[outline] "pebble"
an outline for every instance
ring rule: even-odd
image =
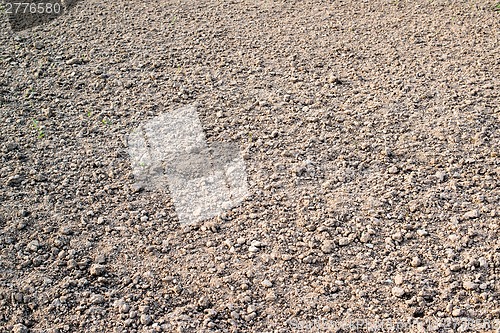
[[[421,259],[417,257],[413,257],[411,263],[412,266],[415,267],[419,267],[422,263]]]
[[[399,170],[396,166],[393,166],[389,168],[388,171],[391,174],[396,174],[400,171]]]
[[[120,304],[119,311],[122,313],[128,313],[130,310],[130,305],[129,305],[125,303],[121,305]]]
[[[254,240],[251,242],[251,246],[253,246],[259,248],[263,246],[263,244],[259,241]]]
[[[394,278],[394,283],[397,285],[401,285],[403,282],[403,276],[400,274],[396,274]]]
[[[81,60],[75,57],[73,58],[72,58],[66,61],[67,66],[68,65],[72,65],[79,64],[81,63]]]
[[[461,309],[457,308],[455,308],[454,310],[453,308],[452,315],[454,317],[460,317],[463,313]]]
[[[240,317],[239,313],[236,311],[232,311],[230,314],[231,318],[236,319],[234,320],[238,320]]]
[[[474,219],[479,217],[480,215],[480,214],[479,210],[475,209],[476,210],[472,210],[467,212],[462,216],[466,219]]]
[[[273,284],[270,280],[266,279],[261,282],[261,283],[264,287],[269,288],[270,288],[274,285]]]
[[[142,314],[140,318],[140,322],[144,325],[150,325],[152,323],[152,319],[150,315],[144,314]]]
[[[106,271],[106,266],[99,264],[92,264],[90,268],[90,274],[93,276],[99,276],[103,275]]]
[[[363,243],[367,243],[371,240],[371,236],[370,233],[364,232],[363,232],[360,238],[360,241]]]
[[[327,254],[331,253],[334,251],[335,247],[335,242],[331,240],[326,240],[322,243],[321,250],[321,251]]]
[[[419,229],[416,231],[417,235],[418,235],[422,237],[429,235],[427,234],[429,233],[425,230],[423,229]]]
[[[478,288],[478,284],[470,281],[467,281],[463,282],[463,288],[466,290],[474,290]]]
[[[104,254],[100,253],[102,254],[98,254],[95,259],[95,262],[99,264],[104,264],[106,262],[106,258]]]
[[[249,246],[248,251],[254,253],[259,251],[259,248],[254,246]]]
[[[28,328],[22,324],[20,323],[15,325],[14,326],[12,332],[15,333],[28,333]]]
[[[402,240],[402,236],[401,232],[398,232],[394,233],[391,237],[392,239],[396,241],[400,241]]]
[[[150,308],[150,307],[146,305],[142,305],[140,306],[139,307],[139,312],[144,313],[144,314],[149,312]]]
[[[405,294],[405,290],[403,288],[397,287],[396,286],[392,288],[392,294],[396,297],[400,298],[401,297]]]
[[[441,171],[437,171],[435,175],[436,179],[440,182],[441,182],[441,183],[445,181],[447,177],[447,174],[445,172]]]
[[[480,257],[478,260],[480,267],[486,268],[490,267],[489,266],[487,259],[484,257]]]
[[[104,302],[104,298],[103,296],[98,294],[94,294],[90,299],[90,302],[93,304],[102,304]]]
[[[217,315],[218,314],[216,310],[209,308],[211,309],[205,309],[205,313],[208,318],[215,318]]]
[[[34,241],[29,242],[27,246],[28,250],[29,250],[33,252],[37,251],[40,245],[38,241],[36,240],[32,240]]]
[[[15,175],[8,178],[6,184],[7,186],[11,186],[11,187],[20,185],[22,183],[23,179],[24,178],[19,175]]]
[[[62,226],[59,231],[60,231],[61,234],[66,235],[71,235],[73,233],[72,229],[68,226]]]
[[[350,244],[351,243],[351,239],[347,237],[343,237],[339,239],[339,246],[345,246]]]

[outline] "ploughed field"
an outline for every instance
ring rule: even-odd
[[[7,15],[1,14],[0,30],[0,332],[311,332],[368,330],[368,325],[386,325],[387,330],[421,331],[452,332],[459,330],[484,331],[500,327],[500,56],[500,12],[496,1],[253,1],[166,1],[108,1],[83,0],[49,23],[13,33]],[[209,146],[230,143],[238,147],[245,166],[249,195],[238,205],[202,222],[181,223],[168,186],[143,187],[134,176],[128,142],[129,133],[156,117],[188,105],[195,106]]]

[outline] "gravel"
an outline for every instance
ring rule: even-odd
[[[87,0],[75,2],[72,10],[48,24],[13,33],[5,16],[0,16],[0,267],[0,332],[278,332],[325,331],[324,325],[355,320],[453,320],[464,318],[492,322],[500,315],[500,222],[499,95],[500,13],[494,9],[497,1],[318,1],[172,1],[140,2]],[[187,105],[195,105],[209,145],[237,144],[245,164],[250,195],[241,204],[216,217],[190,225],[180,223],[168,188],[151,189],[135,180],[128,152],[128,133],[160,115]]]

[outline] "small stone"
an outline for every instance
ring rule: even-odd
[[[259,251],[259,248],[258,248],[254,246],[249,246],[248,251],[254,253]]]
[[[9,142],[6,146],[7,151],[13,151],[19,148],[19,144],[16,142]]]
[[[388,171],[391,174],[396,174],[400,171],[399,170],[396,166],[393,166],[389,168]]]
[[[104,254],[98,254],[95,259],[95,262],[99,264],[104,264],[106,262],[106,258]]]
[[[105,221],[104,217],[100,216],[99,218],[98,216],[97,223],[97,224],[102,225]]]
[[[150,308],[150,307],[146,305],[142,305],[140,306],[139,307],[139,312],[143,313],[145,314],[149,312]]]
[[[239,313],[236,311],[232,311],[230,314],[231,318],[236,319],[234,320],[238,320],[240,317]]]
[[[454,310],[453,308],[452,315],[454,317],[460,317],[463,313],[461,309],[457,308],[455,308]]]
[[[252,304],[247,307],[247,312],[248,314],[255,313],[257,309],[255,305]]]
[[[335,244],[334,241],[330,240],[325,240],[322,245],[321,247],[321,251],[327,254],[331,253],[333,252],[335,248]]]
[[[445,172],[441,171],[437,171],[435,175],[436,179],[440,182],[444,182],[446,179],[447,178],[447,174]]]
[[[411,263],[412,266],[415,267],[419,267],[422,263],[421,259],[417,257],[413,257]]]
[[[67,265],[68,269],[73,269],[77,267],[78,265],[76,261],[77,260],[71,259],[67,261]]]
[[[100,304],[104,303],[104,298],[103,296],[98,294],[95,294],[90,298],[90,302],[93,304]]]
[[[72,229],[68,226],[62,226],[59,230],[61,234],[66,235],[71,235],[73,233]]]
[[[478,288],[478,284],[470,281],[465,281],[463,284],[463,288],[470,291],[470,290],[474,290]]]
[[[14,326],[12,332],[15,333],[28,333],[28,328],[22,324],[20,323],[15,325]]]
[[[391,236],[392,239],[399,242],[400,241],[402,240],[402,236],[401,232],[397,232],[392,235]]]
[[[271,302],[276,300],[277,298],[276,294],[273,292],[271,291],[267,293],[265,298],[267,301],[271,301]]]
[[[270,280],[266,279],[261,282],[261,283],[264,287],[269,288],[270,288],[274,285],[273,284]]]
[[[450,270],[451,271],[455,272],[461,270],[462,268],[463,267],[459,264],[453,264],[449,266]]]
[[[363,243],[368,243],[370,241],[371,237],[371,235],[369,233],[365,232],[363,232],[360,238],[360,241]]]
[[[37,251],[40,245],[38,241],[36,240],[32,240],[34,241],[29,242],[27,246],[28,250],[29,250],[33,252]]]
[[[81,63],[81,60],[75,57],[73,58],[72,58],[66,61],[67,66],[68,65],[72,65],[79,64]]]
[[[420,237],[428,236],[428,232],[426,230],[422,229],[419,229],[416,231],[417,235],[422,236]]]
[[[254,312],[251,313],[247,315],[243,316],[243,319],[246,321],[250,321],[256,317],[258,315]]]
[[[106,268],[104,265],[98,264],[92,264],[90,268],[90,274],[93,276],[100,276],[104,274],[106,270]]]
[[[331,309],[330,307],[326,305],[326,306],[323,307],[322,310],[324,313],[328,313],[332,310]]]
[[[401,285],[403,282],[403,276],[400,274],[396,274],[396,276],[394,278],[394,283],[397,285]]]
[[[150,325],[152,323],[152,319],[150,315],[144,314],[142,314],[140,318],[140,322],[144,325]]]
[[[9,178],[8,179],[6,185],[12,187],[17,186],[21,184],[23,180],[23,176],[22,178],[21,176],[16,174],[17,175],[12,176]]]
[[[462,216],[466,219],[474,219],[479,217],[480,215],[480,214],[479,210],[475,209],[476,210],[472,210],[467,212]]]
[[[393,287],[392,290],[392,294],[396,297],[400,298],[401,297],[405,294],[405,290],[399,287]]]
[[[208,318],[215,318],[217,315],[218,314],[216,310],[209,308],[211,309],[205,309],[205,313]]]
[[[251,246],[257,247],[258,248],[262,247],[262,243],[259,241],[254,240],[251,242]]]
[[[345,246],[350,244],[351,243],[351,239],[347,237],[343,237],[339,239],[339,246]]]
[[[202,296],[198,301],[197,303],[198,307],[205,309],[210,307],[211,303],[210,299],[206,296]]]
[[[484,268],[488,268],[489,265],[487,259],[484,257],[480,257],[478,260],[480,267]]]
[[[120,313],[128,313],[130,310],[130,305],[129,305],[125,303],[121,305],[120,305],[119,309]]]

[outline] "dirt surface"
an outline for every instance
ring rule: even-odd
[[[0,332],[366,332],[369,325],[386,325],[385,331],[492,332],[500,326],[500,131],[500,12],[495,10],[496,1],[214,1],[106,1],[86,0],[52,23],[13,34],[4,15],[0,23]],[[144,122],[184,105],[198,105],[198,113],[209,142],[233,142],[240,146],[246,165],[250,195],[240,206],[194,226],[180,225],[167,189],[151,190],[135,187],[127,147],[127,134]]]

